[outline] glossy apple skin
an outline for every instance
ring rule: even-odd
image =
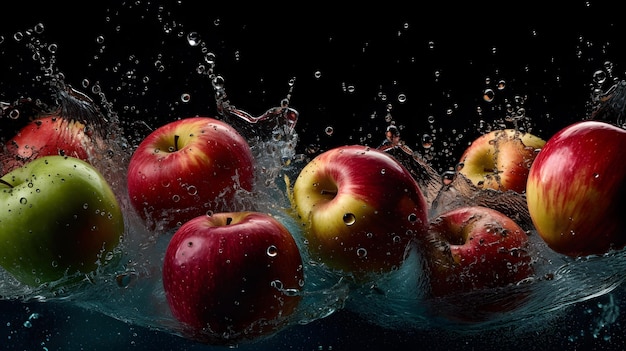
[[[319,155],[305,165],[294,182],[291,197],[292,205],[303,227],[303,233],[308,242],[308,247],[314,258],[323,262],[330,268],[354,275],[360,279],[368,275],[386,272],[399,267],[404,260],[407,247],[416,237],[425,234],[428,224],[427,214],[428,206],[418,185],[407,170],[391,156],[379,150],[359,145],[350,145],[333,148]]]
[[[254,160],[248,143],[233,127],[226,123],[209,117],[192,117],[171,122],[156,129],[143,140],[134,152],[129,162],[127,184],[131,204],[150,228],[168,230],[178,226],[190,219],[208,212],[219,212],[238,209],[235,203],[235,195],[238,190],[252,191],[255,179]]]
[[[163,284],[169,306],[174,316],[187,327],[187,333],[194,339],[215,344],[235,344],[242,341],[254,339],[274,332],[287,323],[288,318],[296,309],[301,299],[300,293],[304,285],[302,257],[294,239],[286,228],[274,218],[264,213],[254,212],[225,212],[206,216],[199,216],[185,223],[176,231],[167,248],[163,266]]]
[[[97,170],[87,163],[75,158],[57,155],[40,157],[19,168],[3,176],[0,185],[0,196],[2,200],[0,215],[0,264],[20,282],[33,286],[58,280],[68,274],[93,272],[101,264],[105,264],[107,255],[117,247],[124,232],[124,220],[122,212],[114,193],[107,182]]]
[[[527,188],[527,202],[530,216],[537,231],[549,247],[559,253],[574,257],[605,253],[612,249],[621,249],[626,243],[626,217],[623,210],[626,205],[626,164],[623,154],[626,149],[626,130],[607,123],[598,121],[582,121],[566,127],[551,137],[538,155],[530,170]]]
[[[489,320],[495,314],[508,312],[523,304],[528,295],[528,291],[518,287],[519,283],[534,275],[533,261],[528,236],[524,230],[510,218],[496,210],[480,206],[462,206],[441,214],[431,221],[426,243],[421,243],[429,296],[433,299],[430,304],[437,316],[465,323],[474,323]]]
[[[7,173],[38,157],[57,155],[74,157],[89,162],[95,151],[94,141],[92,135],[83,123],[54,115],[37,118],[31,121],[6,143],[6,154],[3,163],[3,172]]]
[[[499,211],[481,206],[463,206],[448,211],[439,215],[431,221],[428,234],[428,242],[424,250],[429,272],[431,292],[434,296],[442,296],[461,292],[505,286],[516,283],[532,275],[534,271],[532,266],[528,235],[516,222]]]
[[[483,189],[491,189],[503,191],[511,190],[520,193],[525,191],[529,169],[539,150],[545,145],[545,141],[537,136],[512,129],[505,129],[492,131],[477,138],[464,152],[460,158],[459,167],[459,173],[468,178],[476,186]]]

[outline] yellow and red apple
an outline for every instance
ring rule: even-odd
[[[550,248],[559,253],[574,257],[605,253],[610,250],[623,248],[626,243],[626,218],[623,211],[626,205],[626,163],[622,154],[626,148],[626,130],[605,122],[595,121],[581,121],[565,127],[550,138],[537,156],[530,170],[526,192],[529,213],[536,230]]]
[[[477,187],[483,189],[491,189],[503,191],[511,190],[520,193],[525,191],[529,169],[538,152],[545,144],[544,139],[527,132],[523,132],[513,129],[503,129],[489,132],[475,139],[465,150],[461,157],[458,166],[458,172],[467,178]]]
[[[326,264],[329,268],[351,274],[361,278],[369,274],[387,272],[403,264],[407,247],[416,237],[424,234],[428,226],[427,214],[428,206],[418,185],[406,168],[391,156],[379,150],[359,145],[349,145],[334,148],[318,155],[303,167],[294,183],[291,196],[292,205],[302,225],[304,235],[308,242],[308,247],[314,258]]]
[[[268,335],[276,332],[287,323],[302,299],[301,291],[304,287],[303,262],[298,246],[288,230],[276,219],[268,214],[257,212],[224,212],[206,216],[199,216],[184,223],[175,233],[166,250],[163,266],[163,286],[169,306],[174,317],[184,325],[184,332],[193,339],[214,344],[234,344]]]
[[[127,185],[131,203],[136,211],[151,229],[168,230],[178,226],[190,219],[208,212],[220,212],[238,209],[236,198],[238,191],[252,191],[255,179],[255,162],[248,142],[230,125],[222,121],[209,117],[190,117],[168,123],[158,128],[151,133],[138,145],[129,162],[127,180]]]

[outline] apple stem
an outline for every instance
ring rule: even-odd
[[[321,192],[322,195],[336,195],[337,193],[337,191],[335,190],[330,190],[322,189]]]
[[[230,225],[231,224],[233,219],[231,218],[233,217],[227,217],[226,221],[226,225]]]
[[[11,184],[6,181],[2,179],[0,179],[0,183],[4,184],[11,188],[13,188],[12,184]]]
[[[179,149],[178,145],[179,135],[175,135],[174,138],[174,147],[177,152]]]

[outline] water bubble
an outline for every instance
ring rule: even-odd
[[[402,103],[406,102],[407,98],[405,94],[401,93],[402,94],[399,94],[397,98],[398,102]]]
[[[428,149],[432,147],[433,143],[433,139],[431,135],[429,134],[423,134],[421,138],[423,148]]]
[[[493,90],[489,88],[487,88],[483,93],[483,100],[487,102],[492,102],[495,96],[495,94]]]
[[[48,51],[53,54],[57,52],[58,48],[58,45],[54,43],[53,43],[48,46]]]
[[[173,202],[177,202],[180,201],[180,196],[176,194],[172,196],[172,200]]]
[[[191,32],[187,34],[187,40],[189,44],[189,45],[194,47],[199,45],[200,44],[200,40],[199,35],[197,32]]]
[[[270,245],[266,250],[266,254],[270,257],[276,257],[278,253],[278,249],[277,248],[275,245]]]
[[[317,79],[321,78],[322,73],[320,72],[322,71],[317,70],[319,71],[315,71],[314,73],[314,77]]]
[[[184,93],[182,94],[181,95],[181,101],[184,103],[188,103],[190,101],[191,97],[192,96],[188,93]]]
[[[198,193],[197,188],[196,186],[192,185],[191,185],[187,187],[187,190],[190,195],[192,195],[192,196],[197,194]]]
[[[353,225],[356,221],[356,217],[354,214],[350,213],[347,213],[343,215],[343,222],[348,226],[349,226]]]
[[[20,204],[25,205],[27,203],[27,199],[25,197],[21,197],[23,198],[20,198]]]
[[[497,83],[497,88],[498,90],[502,90],[506,87],[506,83],[505,80],[499,80],[498,85]]]
[[[456,176],[456,172],[452,171],[447,171],[442,174],[442,180],[444,184],[444,185],[448,185],[452,183],[454,180]]]
[[[593,75],[593,79],[596,83],[601,85],[602,84],[605,82],[607,77],[606,72],[605,72],[601,70],[597,70]]]
[[[325,133],[329,136],[331,136],[334,132],[334,128],[331,126],[327,126],[325,129]]]
[[[277,289],[282,291],[283,289],[283,285],[282,281],[277,279],[270,282],[270,286]]]
[[[39,23],[34,26],[34,31],[38,34],[39,34],[43,33],[45,28],[43,23]]]
[[[356,251],[356,253],[359,258],[363,258],[367,256],[367,250],[364,248],[358,248]]]
[[[103,44],[105,40],[104,36],[100,35],[96,37],[96,42],[99,44]]]

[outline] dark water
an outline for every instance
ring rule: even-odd
[[[207,10],[191,2],[136,1],[82,6],[31,4],[18,11],[6,9],[0,23],[0,102],[31,96],[48,96],[40,77],[42,68],[62,73],[61,81],[90,96],[108,118],[118,120],[127,138],[114,158],[123,161],[133,144],[151,129],[173,119],[199,114],[218,115],[211,73],[222,75],[231,104],[257,116],[289,97],[289,105],[299,111],[295,150],[276,142],[270,153],[259,156],[270,167],[278,159],[296,154],[306,158],[331,147],[351,143],[377,145],[391,120],[400,126],[405,143],[425,156],[437,172],[443,173],[453,167],[464,147],[482,132],[502,126],[517,126],[546,137],[569,123],[586,117],[593,103],[592,88],[607,89],[612,78],[624,78],[623,22],[611,19],[610,7],[599,1],[575,2],[567,10],[549,12],[538,4],[525,2],[510,10],[467,6],[455,9],[433,5],[416,10],[401,7],[361,15],[316,7],[305,17],[283,8],[260,13]],[[604,350],[623,349],[624,270],[626,258],[622,252],[607,257],[575,261],[551,254],[535,243],[542,254],[540,268],[558,278],[534,284],[529,305],[489,323],[462,326],[426,318],[411,295],[416,293],[407,272],[417,264],[412,261],[380,283],[384,297],[366,288],[348,293],[340,282],[312,287],[306,310],[292,325],[269,338],[236,346],[240,349],[333,350],[360,349],[373,351],[392,344],[398,349],[489,349],[534,350],[595,348]],[[71,298],[38,297],[36,292],[13,292],[0,302],[0,350],[101,350],[113,348],[143,350],[166,349],[195,350],[222,349],[183,338],[170,328],[171,315],[145,306],[143,296],[159,297],[158,278],[150,277],[120,292],[119,287],[104,284]],[[159,267],[158,243],[142,263],[149,268]],[[255,143],[263,134],[239,125]],[[321,281],[323,273],[312,269],[309,273],[313,283]],[[431,149],[423,146],[424,137],[434,140]]]

